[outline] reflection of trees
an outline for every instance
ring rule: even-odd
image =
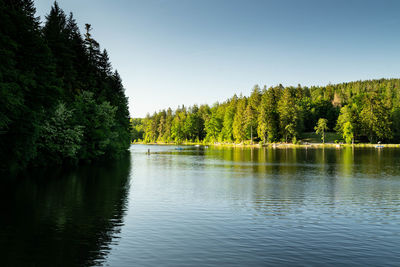
[[[208,150],[205,155],[209,162],[217,160],[221,164],[211,166],[230,169],[224,176],[241,179],[232,180],[230,190],[237,191],[232,195],[251,195],[253,208],[266,215],[277,216],[289,214],[306,206],[326,205],[333,209],[342,203],[350,203],[357,200],[351,198],[363,196],[376,196],[376,201],[379,201],[381,189],[371,186],[359,186],[368,183],[368,179],[387,174],[394,175],[399,172],[396,168],[400,163],[394,150],[357,149],[353,151],[351,147],[341,149],[328,148],[322,149],[300,149],[292,148],[286,149],[256,148],[219,148]],[[361,175],[366,176],[361,180],[356,179]],[[244,182],[246,178],[251,178],[248,182]],[[371,194],[365,194],[366,190]]]
[[[265,215],[269,214],[272,215],[286,214],[296,206],[301,206],[304,198],[306,187],[304,183],[295,182],[308,167],[303,162],[299,161],[303,158],[305,150],[299,149],[241,148],[214,148],[207,151],[206,156],[208,162],[215,162],[215,160],[221,163],[218,167],[227,169],[227,172],[222,172],[225,178],[230,178],[230,186],[226,189],[233,190],[229,194],[242,196],[249,195],[252,199],[252,207]],[[247,183],[244,179],[250,179]]]
[[[342,172],[345,177],[349,177],[353,173],[354,159],[354,148],[350,147],[345,147],[342,151],[341,155],[342,157]]]
[[[284,149],[236,147],[211,147],[198,152],[194,148],[187,152],[174,152],[172,157],[156,158],[158,166],[173,166],[173,171],[182,170],[188,170],[185,175],[193,175],[190,170],[196,170],[195,174],[205,179],[193,179],[195,183],[192,188],[198,188],[206,183],[211,193],[206,196],[211,197],[214,189],[224,190],[225,195],[230,201],[234,202],[233,206],[251,209],[255,214],[267,217],[286,216],[301,216],[301,213],[318,214],[322,211],[334,215],[344,214],[350,216],[355,213],[359,212],[357,216],[365,216],[361,211],[370,209],[374,211],[367,216],[373,216],[378,213],[384,215],[384,208],[388,207],[387,203],[396,202],[399,198],[399,189],[390,182],[380,182],[379,179],[392,179],[400,174],[400,150],[385,148],[378,152],[375,148],[366,149],[347,147],[341,149],[331,148],[290,148]],[[172,172],[167,175],[181,174]],[[176,179],[177,185],[182,181]],[[149,165],[150,169],[155,165]]]
[[[6,219],[0,220],[0,250],[6,254],[2,256],[2,261],[5,266],[63,266],[92,265],[101,263],[107,254],[110,244],[122,225],[127,203],[127,196],[129,189],[130,157],[129,156],[117,162],[83,167],[63,173],[64,170],[55,170],[40,174],[32,174],[21,179],[2,182],[1,189],[1,208]]]

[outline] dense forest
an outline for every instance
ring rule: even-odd
[[[220,142],[238,143],[247,142],[260,142],[264,143],[279,142],[287,142],[298,143],[306,133],[315,131],[323,136],[325,131],[333,131],[340,134],[338,142],[387,142],[400,143],[400,79],[381,79],[377,80],[360,81],[323,86],[303,87],[299,85],[295,87],[284,87],[280,85],[268,88],[266,86],[262,89],[258,86],[254,87],[249,97],[235,95],[222,103],[217,103],[211,106],[205,105],[187,107],[182,106],[173,111],[172,109],[162,110],[141,120],[136,120],[133,126],[134,130],[133,139],[145,142],[203,142],[207,143]],[[139,129],[143,129],[142,135]]]
[[[0,0],[0,153],[1,170],[16,170],[31,166],[50,164],[73,163],[96,160],[108,157],[115,157],[127,149],[130,143],[130,130],[128,104],[118,71],[113,71],[106,50],[101,50],[98,42],[92,37],[90,24],[86,24],[84,36],[80,33],[79,28],[72,14],[66,15],[56,1],[43,22],[35,15],[35,8],[32,0]]]

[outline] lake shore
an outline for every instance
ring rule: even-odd
[[[347,147],[364,148],[400,148],[400,144],[375,144],[367,143],[351,144],[321,143],[303,143],[301,144],[283,143],[255,144],[233,143],[204,143],[188,142],[176,143],[154,142],[150,143],[140,142],[134,142],[132,144],[158,145],[171,145],[192,146],[196,145],[197,146],[215,146],[226,147],[249,148],[258,148],[263,147],[280,149],[283,148],[343,148]]]

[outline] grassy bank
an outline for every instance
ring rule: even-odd
[[[322,136],[318,135],[314,132],[306,132],[302,134],[300,140],[304,143],[320,143],[322,142],[321,137]],[[340,134],[333,132],[326,132],[325,135],[325,142],[328,143],[332,143],[343,141],[340,135]]]

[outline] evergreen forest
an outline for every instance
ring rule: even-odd
[[[0,0],[0,153],[0,166],[2,171],[19,170],[31,166],[87,162],[118,156],[129,147],[131,138],[128,107],[128,101],[118,72],[113,70],[106,49],[102,50],[92,35],[92,25],[86,24],[82,35],[72,13],[66,15],[56,1],[43,22],[35,15],[36,11],[32,0]]]
[[[281,85],[261,89],[257,84],[253,89],[249,97],[235,95],[223,102],[212,105],[194,105],[189,107],[181,106],[174,110],[170,108],[156,112],[141,120],[136,119],[133,129],[132,139],[146,143],[163,142],[169,143],[196,142],[213,143],[217,142],[228,143],[251,143],[258,142],[263,144],[276,142],[299,143],[306,133],[315,131],[321,135],[324,142],[326,132],[335,132],[339,136],[337,142],[355,143],[400,142],[400,79],[380,79],[343,83],[334,85],[305,87],[300,85],[296,87],[285,87]]]

